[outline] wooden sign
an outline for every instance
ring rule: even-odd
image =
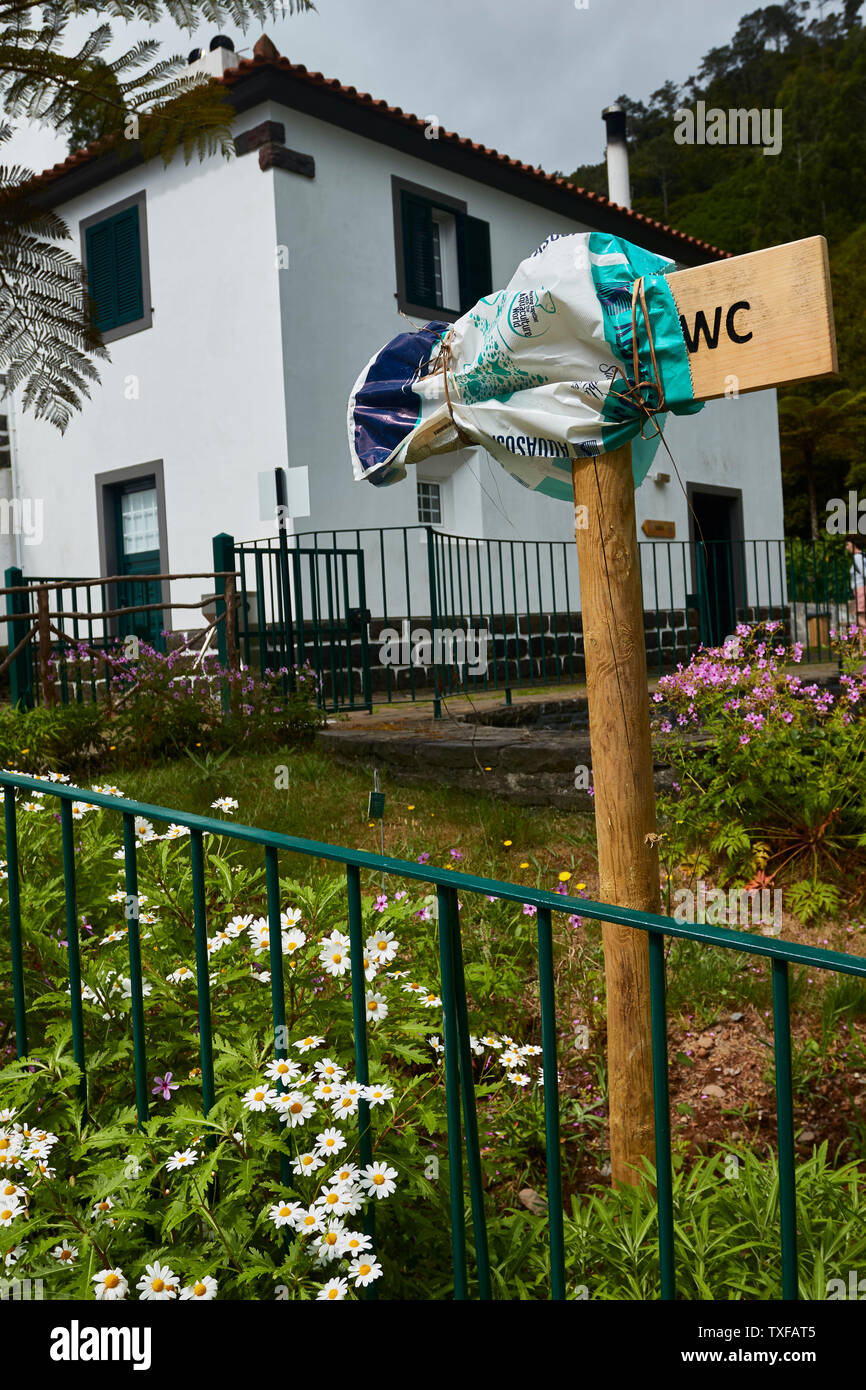
[[[678,272],[667,277],[678,309],[688,350],[695,399],[704,400],[833,375],[838,371],[826,239],[817,236]]]
[[[642,524],[642,529],[645,535],[650,538],[665,539],[675,539],[676,529],[675,522],[671,521],[645,519]]]

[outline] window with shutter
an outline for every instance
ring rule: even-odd
[[[493,290],[490,247],[490,228],[488,223],[463,213],[457,220],[457,244],[460,286],[460,312],[465,313],[480,299],[490,294]]]
[[[467,213],[464,204],[455,199],[394,179],[395,221],[397,232],[398,307],[408,314],[424,314],[454,320],[492,290],[489,224]]]
[[[149,327],[151,323],[143,194],[88,219],[81,223],[83,255],[97,326],[106,341]]]

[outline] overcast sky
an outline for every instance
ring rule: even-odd
[[[621,93],[644,100],[669,78],[681,83],[696,71],[704,52],[731,39],[741,15],[758,8],[758,0],[527,0],[318,0],[317,14],[278,17],[265,26],[282,55],[420,116],[436,116],[443,126],[545,170],[569,172],[578,164],[602,158],[605,135],[599,112]],[[66,142],[48,130],[23,129],[4,151],[4,161],[40,170],[66,157]],[[163,41],[162,56],[208,46],[213,28],[187,35],[168,22],[153,29],[112,20],[115,39],[112,57],[146,33]],[[223,30],[247,57],[261,30],[258,24],[244,35],[230,26]],[[93,25],[91,16],[71,33],[78,38]]]

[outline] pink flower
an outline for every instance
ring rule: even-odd
[[[172,1072],[167,1071],[163,1079],[155,1075],[153,1079],[156,1084],[152,1089],[152,1093],[157,1096],[161,1095],[164,1099],[169,1100],[172,1098],[172,1091],[179,1089],[179,1084],[172,1081]]]

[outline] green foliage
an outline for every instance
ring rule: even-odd
[[[212,655],[201,660],[187,650],[162,653],[140,642],[136,659],[124,656],[123,642],[106,652],[113,673],[108,699],[22,710],[0,709],[0,765],[34,773],[57,768],[71,772],[85,771],[95,763],[134,766],[186,755],[206,781],[213,778],[232,749],[285,749],[308,742],[324,719],[316,704],[317,678],[308,666],[297,671],[295,691],[289,690],[286,667],[261,676],[246,669],[227,672]],[[103,656],[94,657],[84,645],[65,670],[69,687],[89,689],[91,677],[102,680]],[[223,692],[230,692],[230,710],[223,709]]]
[[[0,1257],[10,1252],[17,1276],[45,1279],[47,1298],[91,1297],[95,1274],[120,1267],[133,1285],[150,1263],[165,1263],[180,1288],[214,1275],[225,1298],[315,1298],[329,1276],[348,1276],[347,1257],[323,1265],[301,1230],[276,1229],[270,1210],[277,1203],[314,1203],[343,1164],[359,1164],[357,1104],[338,1115],[339,1092],[314,1094],[327,1057],[353,1085],[353,1021],[349,977],[331,969],[335,954],[347,959],[344,876],[320,873],[310,881],[280,878],[287,1034],[281,1041],[270,1023],[269,934],[264,870],[219,834],[205,837],[210,1009],[214,1044],[215,1104],[203,1116],[189,847],[178,828],[136,824],[145,1025],[150,1116],[139,1130],[134,1109],[134,1057],[130,1021],[129,934],[116,815],[75,805],[77,911],[80,915],[87,1096],[71,1054],[64,884],[53,800],[47,795],[20,802],[18,820],[29,1056],[0,1071],[5,1116],[0,1121],[0,1156],[20,1160],[6,1171],[24,1188],[21,1213],[0,1231]],[[371,1107],[375,1160],[394,1169],[399,1194],[376,1202],[376,1248],[391,1297],[446,1297],[450,1280],[447,1167],[441,1054],[437,927],[429,905],[402,893],[389,899],[376,889],[362,898],[368,998],[378,996],[378,1014],[369,1009],[368,1046],[371,1078],[392,1088]],[[528,1085],[511,1083],[503,1039],[473,1040],[485,1183],[491,1193],[520,1181],[541,1182],[544,1162],[543,1098],[536,1081],[539,1047],[520,1060]],[[284,1094],[301,1094],[312,1112],[293,1127],[282,1123],[272,1065],[286,1044],[293,1065]],[[293,1165],[328,1127],[341,1130],[346,1147],[313,1173],[294,1172]],[[604,1123],[591,1105],[574,1102],[565,1111],[576,1127],[569,1151],[575,1163]],[[56,1135],[47,1164],[21,1125]],[[518,965],[528,948],[523,941],[501,985],[527,990]],[[515,1034],[524,1017],[501,998],[495,1011]],[[10,980],[0,978],[0,1020],[12,1017]],[[273,1088],[261,1112],[243,1101],[257,1087]],[[68,1268],[54,1253],[65,1240],[79,1252]],[[342,1221],[345,1231],[362,1228],[361,1202]],[[525,932],[514,907],[500,924]],[[395,951],[406,958],[404,970],[390,969]],[[171,1158],[192,1149],[188,1166]]]
[[[0,767],[14,766],[20,771],[29,773],[42,772],[49,768],[57,768],[65,772],[86,768],[90,765],[101,742],[102,726],[102,711],[95,705],[71,704],[39,707],[28,710],[13,710],[7,706],[0,709]]]
[[[866,123],[852,114],[862,110],[866,91],[866,32],[861,19],[862,0],[853,0],[831,13],[818,3],[789,3],[762,6],[741,17],[732,41],[707,52],[696,75],[664,84],[645,102],[618,97],[627,114],[633,208],[736,255],[820,233],[828,238],[840,367],[840,386],[859,393],[865,349],[862,307],[866,293]],[[792,438],[790,424],[795,401],[808,418],[826,394],[821,385],[805,385],[786,391],[781,418],[786,459],[786,531],[815,536],[816,498],[829,498],[866,484],[866,453],[862,425],[833,429],[833,439],[821,440],[809,459],[805,440]],[[686,107],[694,112],[698,99],[709,109],[781,112],[781,150],[768,156],[756,145],[677,144],[675,112]],[[607,195],[605,164],[579,167],[570,177],[577,185]]]
[[[675,1156],[673,1186],[675,1262],[678,1298],[687,1300],[780,1299],[778,1167],[773,1160],[736,1148],[699,1161],[688,1170]],[[564,1225],[569,1299],[659,1300],[657,1219],[653,1193],[643,1186],[594,1191],[572,1199],[572,1210]],[[832,1297],[831,1278],[847,1282],[848,1271],[862,1266],[866,1251],[862,1173],[856,1163],[833,1169],[824,1145],[797,1167],[797,1220],[801,1299]],[[515,1212],[492,1223],[491,1246],[498,1296],[507,1297],[518,1277],[523,1299],[545,1298],[550,1265],[545,1246],[545,1219],[526,1212]],[[653,1181],[654,1168],[646,1163],[648,1181]]]
[[[661,709],[655,722],[662,750],[675,770],[674,790],[660,798],[661,851],[670,883],[681,873],[691,882],[713,868],[721,884],[784,887],[786,905],[805,922],[838,915],[846,887],[862,862],[866,838],[866,726],[863,697],[866,692],[866,663],[856,627],[835,635],[835,648],[843,667],[841,691],[836,695],[789,673],[787,662],[799,662],[803,648],[787,649],[778,622],[755,627],[739,626],[736,646],[701,650],[686,669],[661,679],[654,699]]]

